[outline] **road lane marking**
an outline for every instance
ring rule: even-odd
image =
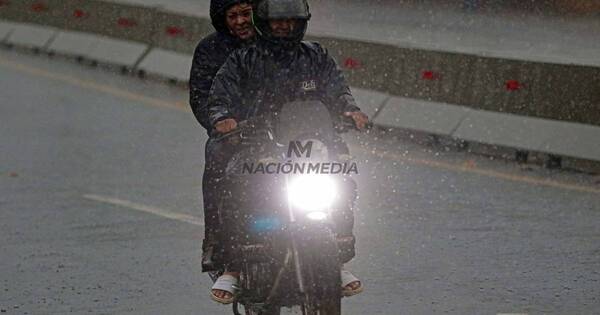
[[[167,210],[162,209],[155,207],[140,204],[125,200],[114,198],[90,194],[87,194],[82,196],[86,199],[100,202],[118,206],[127,208],[139,211],[156,215],[162,217],[199,226],[204,226],[204,224],[200,218],[184,214],[177,213]]]
[[[373,155],[390,160],[401,162],[406,162],[417,165],[422,165],[431,167],[459,172],[471,173],[483,176],[536,185],[590,193],[600,194],[600,189],[592,187],[560,182],[548,179],[541,179],[520,175],[506,173],[478,168],[465,164],[459,165],[431,160],[406,157],[401,155],[387,152],[369,151]]]
[[[61,74],[51,72],[35,67],[15,62],[5,60],[0,57],[0,65],[8,68],[37,76],[59,81],[90,90],[101,92],[114,96],[133,101],[157,107],[167,108],[181,111],[190,112],[189,106],[183,101],[171,102],[161,100],[132,92],[125,90],[91,81],[83,80],[83,79]]]
[[[460,172],[472,173],[484,176],[525,183],[563,189],[598,194],[600,194],[600,189],[592,187],[560,182],[552,180],[541,179],[520,175],[511,174],[477,168],[473,166],[467,166],[447,163],[424,159],[408,158],[394,153],[372,151],[360,148],[362,151],[388,160],[406,162],[417,165],[423,165],[435,168],[450,170]],[[169,102],[156,99],[132,92],[65,75],[53,73],[39,68],[15,62],[5,60],[0,57],[0,65],[23,72],[61,81],[88,89],[103,92],[115,96],[149,105],[182,111],[190,112],[189,107],[184,101],[175,102]]]

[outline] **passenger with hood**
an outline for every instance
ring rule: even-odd
[[[209,120],[207,101],[214,77],[229,55],[235,50],[252,44],[255,38],[255,30],[252,24],[252,0],[211,0],[210,9],[210,16],[214,27],[216,31],[200,41],[195,50],[189,81],[190,103],[192,110],[197,120],[207,131],[209,135],[214,132]],[[224,167],[220,162],[224,159],[217,155],[222,154],[213,140],[209,139],[205,147],[205,168],[203,176],[203,195],[205,226],[205,235],[203,245],[202,265],[204,271],[208,271],[218,269],[212,259],[215,243],[215,234],[218,227],[216,201],[216,192],[211,188],[215,187],[214,182]]]
[[[310,15],[307,0],[261,0],[255,8],[253,22],[258,35],[256,44],[233,52],[219,71],[214,80],[209,99],[209,123],[219,133],[226,133],[236,129],[238,121],[245,120],[252,116],[276,112],[282,105],[291,101],[313,99],[322,101],[334,117],[346,116],[351,118],[358,129],[364,129],[369,121],[367,116],[358,108],[341,71],[332,57],[317,43],[303,41]],[[239,274],[236,270],[227,270],[216,282],[212,289],[211,296],[214,300],[225,304],[233,302]],[[346,297],[362,292],[362,282],[345,269],[342,273],[342,292]],[[351,248],[340,250],[349,254],[341,257],[343,264],[354,257],[353,215],[350,222],[341,222],[344,231],[338,231],[338,237],[352,238]],[[308,81],[310,89],[305,88]]]

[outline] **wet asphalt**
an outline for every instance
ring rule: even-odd
[[[217,305],[208,298],[209,278],[199,270],[200,244],[203,233],[200,192],[205,134],[185,105],[186,90],[119,75],[107,69],[94,69],[74,62],[1,50],[0,55],[0,311],[5,314],[231,314],[229,307]],[[406,139],[375,133],[345,135],[358,162],[360,199],[356,217],[358,255],[348,267],[363,279],[367,291],[343,302],[344,314],[488,314],[511,313],[542,314],[595,314],[600,308],[600,179],[591,175],[547,170],[430,145],[417,144]]]

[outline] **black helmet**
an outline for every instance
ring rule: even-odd
[[[290,46],[294,46],[302,41],[306,32],[308,21],[311,16],[307,0],[261,0],[254,11],[253,18],[253,22],[258,35],[268,41],[279,45]],[[284,38],[273,36],[269,23],[271,19],[296,19],[300,21],[299,27],[295,28],[290,36]]]

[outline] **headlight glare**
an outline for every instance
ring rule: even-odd
[[[329,176],[321,175],[303,175],[292,180],[288,188],[288,196],[293,205],[307,212],[321,212],[332,206],[337,194],[336,188],[333,180]]]
[[[312,211],[314,212],[309,212],[307,215],[308,218],[315,221],[321,221],[326,219],[327,217],[327,213],[319,211]]]

